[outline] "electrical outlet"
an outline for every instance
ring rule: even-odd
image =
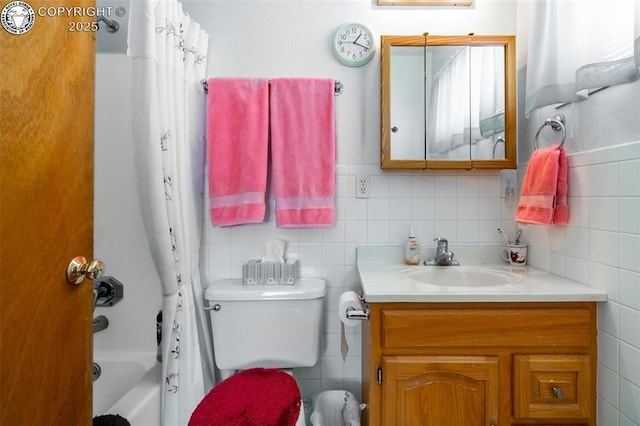
[[[505,198],[516,195],[517,181],[517,170],[506,169],[501,171],[501,197]]]
[[[370,198],[370,177],[366,175],[358,175],[356,178],[356,198]]]

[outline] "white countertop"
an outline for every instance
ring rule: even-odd
[[[431,266],[408,266],[403,263],[403,246],[366,246],[357,248],[357,266],[365,300],[369,302],[541,302],[606,301],[607,297],[605,292],[555,275],[530,266],[522,267],[513,267],[500,260],[500,246],[478,247],[460,247],[457,251],[451,247],[463,268],[470,268],[506,274],[513,274],[514,283],[494,286],[441,286],[421,283],[409,277],[407,273],[422,268],[458,268],[458,266],[439,267]],[[428,251],[423,250],[423,259],[430,257]]]

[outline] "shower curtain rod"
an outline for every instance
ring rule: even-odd
[[[344,88],[343,84],[338,80],[335,81],[334,90],[334,95],[337,96],[339,95],[343,92]],[[204,80],[201,80],[201,83],[203,86],[205,94],[208,93],[208,84],[207,80],[202,79]]]

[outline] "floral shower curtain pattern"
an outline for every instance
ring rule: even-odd
[[[163,359],[162,408],[163,425],[187,425],[190,415],[213,383],[213,353],[204,310],[198,263],[203,210],[205,129],[205,99],[200,81],[205,76],[208,34],[182,10],[182,4],[174,0],[133,0],[130,5],[128,45],[127,55],[133,58],[133,87],[132,94],[135,152],[139,195],[149,243],[163,291],[163,316],[162,355]]]

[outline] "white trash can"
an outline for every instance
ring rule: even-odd
[[[313,405],[313,411],[310,417],[310,420],[313,426],[360,426],[360,405],[352,393],[344,390],[331,390],[322,392],[315,397]]]

